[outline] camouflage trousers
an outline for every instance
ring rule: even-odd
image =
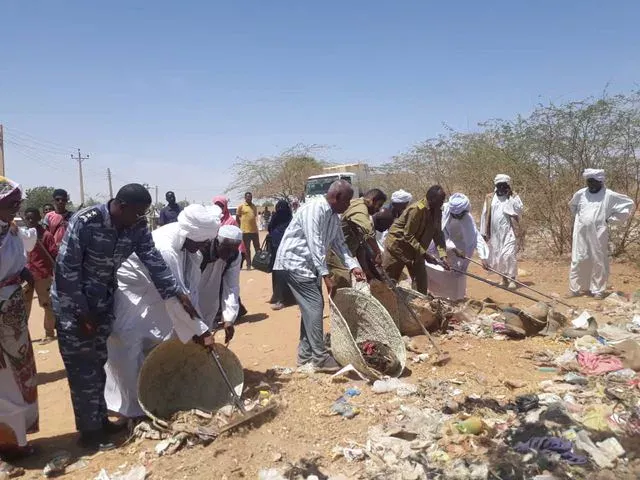
[[[103,424],[107,419],[107,409],[104,395],[106,379],[104,367],[107,360],[107,340],[111,332],[112,316],[107,317],[98,325],[95,335],[90,337],[83,336],[78,330],[77,321],[66,317],[57,317],[57,327],[59,348],[67,373],[77,430],[81,432],[97,431],[103,428]]]

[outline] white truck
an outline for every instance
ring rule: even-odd
[[[354,198],[357,198],[366,191],[370,168],[366,163],[356,163],[354,164],[348,164],[331,166],[323,168],[324,173],[311,176],[307,179],[305,186],[305,201],[325,195],[333,182],[340,179],[348,181],[353,186],[354,194]]]

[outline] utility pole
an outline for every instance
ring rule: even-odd
[[[158,187],[156,184],[155,189],[155,205],[159,204],[158,203]]]
[[[110,199],[114,199],[113,198],[112,178],[110,168],[107,168],[107,175],[109,191]]]
[[[3,129],[3,125],[1,124],[0,124],[0,176],[5,176],[5,171],[4,152]]]
[[[84,186],[83,177],[82,162],[89,158],[89,154],[83,157],[79,148],[77,149],[78,155],[76,158],[72,153],[71,158],[78,161],[79,172],[80,192],[80,199],[81,205],[84,205],[85,198],[84,197]]]

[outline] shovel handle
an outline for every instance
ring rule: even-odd
[[[240,398],[233,387],[222,365],[219,357],[214,347],[211,351],[211,353],[218,368],[228,388],[237,407],[242,413],[242,414],[246,414],[246,410]]]

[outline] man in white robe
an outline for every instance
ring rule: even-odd
[[[219,311],[221,315],[220,321],[225,330],[225,342],[229,343],[234,333],[234,325],[240,308],[239,299],[240,292],[239,281],[241,266],[241,255],[238,249],[243,239],[241,229],[233,225],[225,225],[219,228],[217,237],[206,250],[202,267],[202,274],[199,287],[200,293],[200,308],[208,328],[219,328],[213,322]]]
[[[488,267],[489,249],[477,228],[474,220],[470,212],[471,208],[469,199],[463,193],[454,193],[449,197],[449,202],[443,205],[442,229],[446,245],[448,261],[452,271],[447,271],[438,265],[426,263],[428,270],[427,274],[429,279],[429,290],[432,295],[449,299],[455,301],[465,298],[466,294],[466,276],[462,272],[466,272],[470,262],[463,257],[471,258],[476,250],[480,259],[485,267]],[[432,255],[439,257],[435,244],[432,241],[429,250]]]
[[[612,191],[604,186],[605,176],[604,170],[594,169],[586,169],[583,174],[588,186],[575,193],[569,204],[572,213],[575,217],[573,234],[572,255],[572,260],[570,272],[570,296],[576,296],[589,291],[596,299],[602,299],[606,290],[609,273],[608,243],[609,239],[608,224],[626,221],[631,215],[635,207],[633,200],[626,195]]]
[[[380,215],[380,217],[385,219],[381,224],[387,224],[388,215],[391,215],[391,223],[401,215],[413,199],[412,194],[402,189],[399,190],[392,193],[390,206],[382,208],[376,215]],[[380,252],[384,251],[384,243],[390,227],[390,223],[383,231],[376,227],[376,240],[378,244],[382,246]]]
[[[517,254],[521,248],[524,239],[521,224],[524,207],[520,197],[511,190],[511,179],[508,175],[500,174],[494,178],[495,191],[486,197],[481,217],[480,231],[489,248],[489,266],[503,275],[502,280],[502,285],[511,289],[516,289],[517,287],[514,281],[517,276]]]
[[[178,216],[178,221],[158,228],[152,234],[155,245],[183,291],[188,292],[191,302],[198,312],[200,319],[192,319],[175,297],[164,301],[152,282],[147,270],[134,253],[117,271],[118,287],[115,297],[113,330],[108,340],[108,360],[105,366],[106,376],[105,398],[108,410],[129,418],[139,417],[145,415],[138,402],[137,378],[145,358],[154,347],[175,335],[184,343],[193,340],[207,344],[213,340],[209,332],[214,319],[203,316],[202,302],[217,296],[217,292],[203,298],[200,289],[202,255],[200,250],[217,236],[222,210],[216,206],[189,205]]]

